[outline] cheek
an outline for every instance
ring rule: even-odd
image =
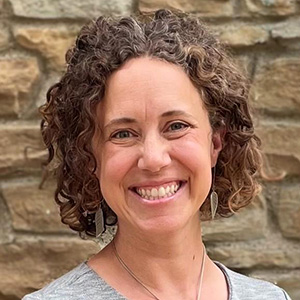
[[[98,172],[99,172],[99,177],[101,190],[103,195],[105,199],[114,198],[122,192],[126,178],[126,174],[130,171],[134,163],[135,157],[133,151],[128,148],[121,148],[111,145],[113,146],[107,146],[103,148],[103,152],[101,158],[102,162]]]
[[[173,148],[174,158],[176,157],[180,164],[185,167],[190,177],[191,193],[192,198],[201,199],[205,199],[210,189],[211,185],[211,150],[209,142],[203,142],[196,139],[190,139],[180,143],[176,143]]]
[[[191,171],[198,172],[202,172],[207,169],[210,170],[211,166],[211,148],[209,142],[205,140],[200,140],[196,137],[190,137],[183,141],[179,140],[174,143],[172,148],[173,156],[184,165]]]

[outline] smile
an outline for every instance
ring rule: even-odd
[[[143,187],[133,188],[132,190],[136,193],[141,197],[147,200],[156,200],[165,198],[173,196],[179,190],[183,183],[183,181],[174,181],[162,185],[151,187]]]

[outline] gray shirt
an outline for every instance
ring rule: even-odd
[[[84,262],[79,265],[75,268],[61,277],[55,280],[40,290],[25,296],[22,300],[66,300],[70,299],[79,300],[101,300],[105,299],[116,300],[126,300],[126,298],[108,284]],[[274,284],[266,281],[256,279],[240,274],[229,269],[219,262],[215,261],[214,262],[222,271],[225,275],[229,289],[229,300],[291,300],[287,293],[282,289]]]

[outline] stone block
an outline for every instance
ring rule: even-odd
[[[258,279],[265,280],[272,282],[286,290],[289,295],[292,299],[300,299],[300,291],[299,287],[300,277],[300,270],[275,269],[271,271],[267,270],[258,270],[250,272],[249,275],[250,276]]]
[[[20,230],[38,232],[60,232],[58,231],[69,232],[73,231],[68,226],[61,223],[59,212],[59,208],[54,199],[54,193],[56,186],[54,181],[46,181],[43,188],[39,189],[40,180],[36,179],[34,180],[30,179],[14,182],[10,182],[2,185],[2,192],[10,211],[10,216],[11,214],[13,228],[16,230]]]
[[[46,102],[46,95],[48,90],[51,86],[59,81],[61,77],[61,72],[50,72],[46,74],[45,73],[45,77],[43,81],[39,87],[39,91],[34,104],[30,108],[27,112],[26,117],[28,119],[40,119],[41,117],[38,108]]]
[[[292,155],[274,154],[266,154],[264,158],[265,162],[264,165],[266,170],[265,171],[271,176],[277,176],[281,173],[283,172],[291,176],[300,176],[300,160],[296,157]]]
[[[279,45],[287,49],[283,51],[287,51],[291,50],[297,52],[295,53],[299,53],[300,49],[300,39],[278,39],[277,41]]]
[[[264,238],[266,234],[267,220],[267,211],[265,199],[260,195],[247,207],[243,208],[230,218],[223,218],[216,220],[205,222],[202,223],[202,228],[203,240],[208,242],[243,241],[254,239]],[[253,224],[257,224],[254,227]]]
[[[13,241],[13,236],[11,222],[8,209],[2,197],[0,197],[0,229],[1,227],[0,234],[0,245],[5,243],[9,243]]]
[[[263,151],[268,154],[273,154],[277,155],[290,156],[294,157],[298,160],[300,160],[300,141],[299,137],[300,129],[300,125],[296,123],[283,123],[285,122],[277,123],[269,123],[265,122],[260,124],[257,128],[257,134],[261,137],[263,144]]]
[[[295,0],[245,0],[246,6],[250,14],[262,15],[266,16],[270,15],[271,16],[284,16],[293,14],[296,10]]]
[[[8,48],[10,43],[9,42],[9,35],[8,28],[2,24],[0,24],[0,50],[2,50]],[[1,3],[0,5],[1,6]],[[0,8],[1,10],[1,7]]]
[[[252,46],[257,44],[261,44],[267,42],[269,38],[269,35],[267,31],[261,27],[249,25],[238,25],[232,26],[226,28],[222,27],[219,34],[219,39],[224,43],[232,47],[241,47]]]
[[[36,50],[40,52],[42,56],[46,58],[50,67],[51,68],[60,71],[65,69],[65,55],[67,50],[75,43],[75,39],[78,32],[79,31],[74,29],[60,28],[47,28],[33,27],[29,28],[19,27],[14,28],[14,34],[15,38],[19,44],[26,48]]]
[[[21,240],[19,239],[12,244],[6,244],[0,245],[0,290],[3,295],[9,295],[18,299],[29,293],[41,288],[48,283],[64,274],[86,260],[91,256],[99,251],[100,247],[93,241],[86,241],[73,237],[47,237],[47,239],[29,237]]]
[[[12,122],[0,125],[0,174],[3,175],[16,169],[36,168],[40,169],[41,165],[41,161],[45,161],[46,155],[45,147],[43,144],[40,132],[40,127],[38,123],[16,122],[17,123]]]
[[[253,61],[252,57],[242,55],[244,56],[240,56],[234,57],[235,62],[238,67],[243,74],[248,78],[250,78],[252,73],[253,67]]]
[[[222,262],[223,263],[230,268],[240,269],[257,267],[272,268],[278,267],[281,268],[300,268],[300,252],[299,243],[291,240],[285,240],[279,235],[269,233],[268,239],[263,239],[249,240],[246,242],[233,242],[235,243],[226,242],[210,244],[208,247],[208,253],[211,259]],[[253,227],[257,225],[252,222]]]
[[[286,186],[282,187],[280,191],[279,202],[277,211],[277,215],[280,228],[282,233],[284,237],[300,239],[300,193],[299,182],[298,185]]]
[[[7,0],[10,2],[14,15],[20,17],[44,19],[53,19],[62,18],[75,19],[79,18],[84,19],[89,19],[108,14],[125,15],[132,13],[134,2],[133,0],[126,0],[118,1],[120,0],[100,1],[88,0],[84,1],[62,0],[51,1],[45,0],[29,0],[25,1],[21,0]]]
[[[271,34],[272,38],[281,39],[289,39],[300,38],[300,20],[298,19],[291,21],[287,21],[276,24],[271,30]]]
[[[266,166],[272,171],[271,174],[273,176],[278,176],[285,173],[289,175],[300,174],[300,141],[299,137],[300,131],[300,125],[291,123],[282,123],[261,123],[257,128],[257,135],[261,138],[262,142],[262,148],[267,157],[267,162]]]
[[[30,96],[39,79],[40,73],[37,60],[34,58],[13,58],[9,59],[0,59],[0,97],[1,105],[0,116],[19,116],[25,111],[27,107],[32,101]]]
[[[253,88],[254,98],[254,106],[265,111],[288,114],[300,113],[300,57],[296,57],[294,58],[279,58],[272,61],[258,69],[255,75]]]
[[[139,10],[146,12],[156,10],[160,8],[174,8],[179,9],[186,12],[194,12],[198,15],[203,17],[205,16],[210,17],[214,17],[233,16],[233,5],[232,1],[228,0],[222,0],[224,1],[216,0],[167,0],[169,1],[161,0],[139,0]]]

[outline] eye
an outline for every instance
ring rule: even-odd
[[[179,131],[184,129],[188,127],[189,127],[189,125],[185,123],[181,122],[175,122],[171,124],[170,124],[168,128],[167,127],[167,131]]]
[[[120,131],[119,131],[113,134],[111,137],[115,139],[124,139],[128,138],[133,137],[133,135],[130,131],[126,130],[122,130]]]

